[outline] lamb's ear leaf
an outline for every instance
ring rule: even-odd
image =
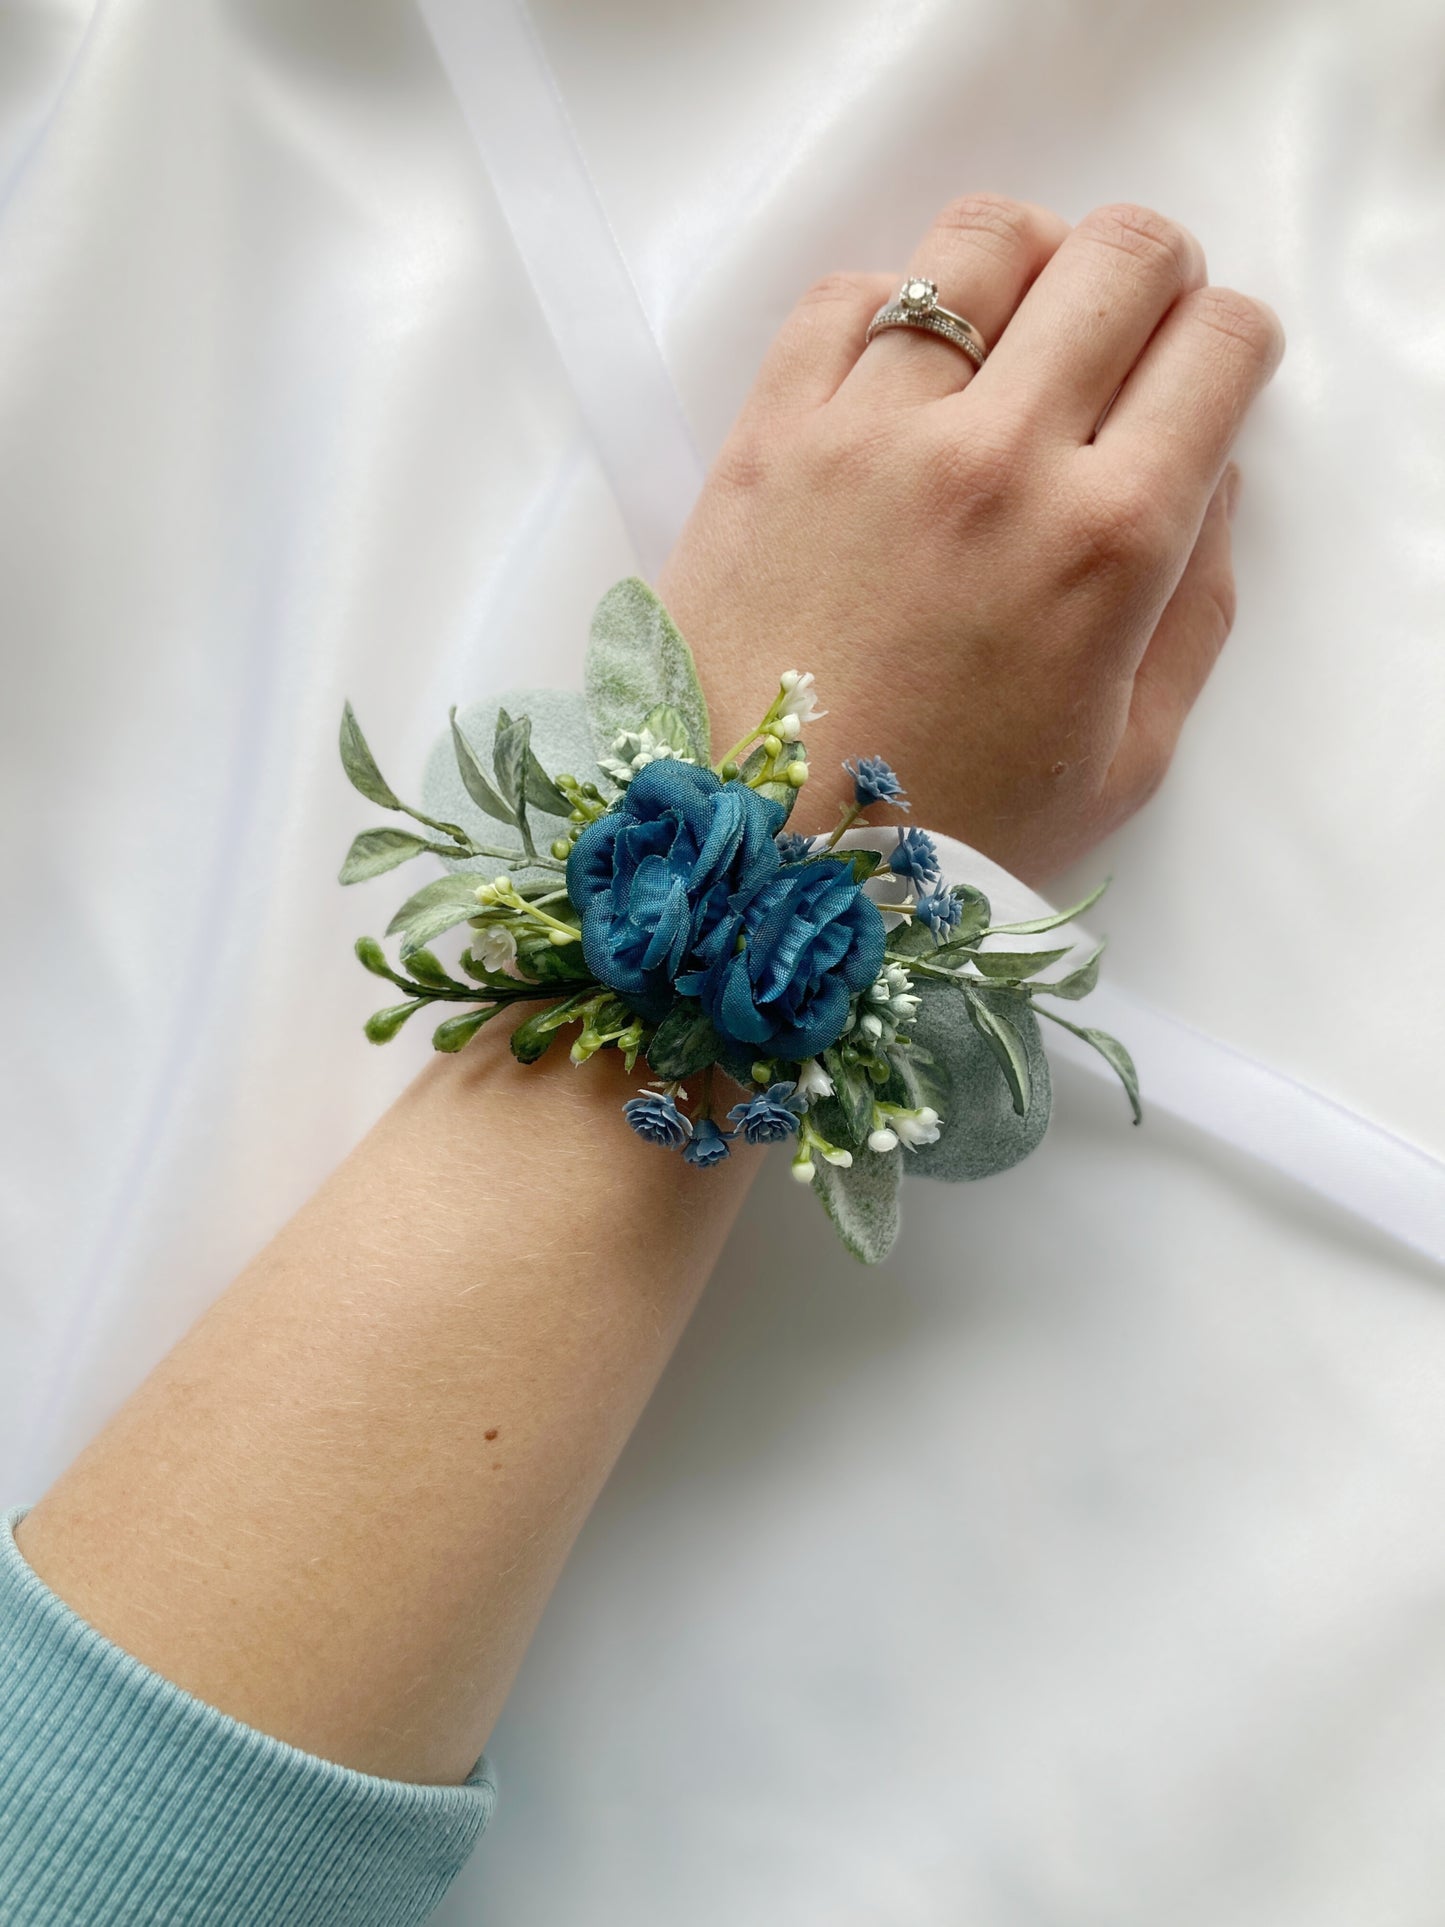
[[[707,708],[690,649],[660,600],[646,583],[634,575],[614,585],[600,600],[593,617],[583,680],[596,754],[607,755],[619,732],[638,729],[643,719],[660,705],[673,707],[683,718],[696,758],[706,763],[712,756]]]
[[[913,988],[921,1003],[909,1033],[913,1046],[901,1057],[910,1104],[929,1103],[941,1114],[941,1138],[908,1154],[908,1174],[950,1182],[982,1179],[1012,1167],[1034,1151],[1046,1133],[1052,1105],[1052,1079],[1033,1010],[1004,988],[979,986],[974,995],[1006,1012],[1027,1051],[1030,1076],[1030,1102],[1027,1116],[1017,1115],[1010,1087],[1000,1075],[994,1048],[969,1020],[959,986],[919,974]]]
[[[348,700],[344,706],[339,743],[341,758],[346,775],[354,787],[369,800],[385,808],[401,811],[405,808],[383,777],[357,722],[351,705]]]
[[[473,748],[457,724],[455,706],[450,716],[453,746],[459,772],[466,791],[478,808],[496,820],[515,826],[517,821],[516,812],[499,794],[483,770]]]
[[[841,1141],[848,1146],[856,1146],[864,1141],[872,1128],[874,1091],[871,1080],[854,1065],[847,1063],[837,1050],[831,1049],[824,1053],[824,1064],[834,1082],[833,1102],[841,1120],[843,1135]],[[830,1134],[824,1125],[824,1135]]]
[[[881,1154],[865,1149],[855,1154],[852,1166],[840,1167],[817,1159],[814,1189],[846,1248],[864,1264],[878,1264],[888,1255],[896,1238],[899,1225],[899,1192],[903,1153],[897,1148]]]

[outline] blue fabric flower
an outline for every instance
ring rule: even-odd
[[[699,997],[719,1036],[730,1046],[796,1062],[819,1055],[843,1033],[852,996],[873,982],[884,962],[885,932],[880,911],[855,880],[850,862],[821,858],[804,865],[784,865],[744,899],[739,898],[696,950],[701,969],[677,979],[680,993]]]
[[[960,922],[962,911],[961,901],[950,891],[941,889],[931,893],[919,895],[915,907],[915,914],[925,922],[932,931],[936,941],[941,943]]]
[[[729,1116],[749,1144],[764,1145],[780,1142],[796,1134],[799,1127],[798,1116],[806,1107],[806,1100],[797,1093],[795,1086],[786,1082],[776,1082],[766,1091],[732,1107]]]
[[[781,859],[789,863],[803,861],[811,852],[814,839],[804,835],[785,831],[779,833],[775,840]]]
[[[723,784],[711,770],[667,758],[647,765],[634,777],[621,800],[580,834],[567,859],[567,893],[582,918],[583,955],[594,976],[641,1014],[657,1021],[671,1005],[673,980],[693,951],[730,912],[734,898],[744,899],[778,869],[781,860],[773,839],[783,819],[782,807],[740,783]]]
[[[729,1135],[723,1132],[713,1119],[704,1117],[698,1120],[689,1141],[684,1145],[682,1154],[685,1162],[698,1168],[707,1168],[726,1159],[730,1154]]]
[[[889,856],[889,868],[895,874],[917,883],[926,884],[936,881],[942,874],[936,847],[931,837],[923,830],[899,828],[897,848]]]
[[[842,768],[853,778],[856,803],[862,808],[881,802],[891,802],[904,809],[908,808],[901,781],[889,765],[881,757],[866,757],[843,762]]]
[[[693,1132],[692,1126],[671,1095],[647,1092],[627,1100],[623,1107],[627,1122],[636,1133],[652,1144],[671,1149],[686,1144]]]

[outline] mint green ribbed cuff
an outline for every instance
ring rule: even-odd
[[[76,1615],[27,1565],[12,1535],[27,1506],[0,1515],[0,1920],[15,1927],[181,1927],[396,1927],[425,1920],[466,1860],[491,1815],[497,1790],[484,1756],[464,1786],[415,1785],[368,1775],[305,1753],[210,1707],[128,1655]]]

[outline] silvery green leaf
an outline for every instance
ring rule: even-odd
[[[1028,1055],[1031,1095],[1027,1116],[1019,1116],[992,1047],[971,1023],[962,994],[955,986],[919,975],[913,983],[921,1004],[910,1030],[911,1048],[899,1058],[907,1084],[914,1086],[905,1102],[932,1104],[941,1115],[941,1139],[908,1154],[905,1169],[911,1174],[950,1182],[981,1179],[1009,1168],[1031,1153],[1047,1133],[1052,1097],[1050,1070],[1033,1012],[1005,990],[980,987],[974,995],[1004,1011],[1022,1039]]]
[[[813,1184],[821,1203],[846,1247],[864,1264],[877,1264],[888,1255],[896,1238],[899,1224],[898,1190],[902,1169],[902,1152],[897,1149],[884,1153],[861,1150],[850,1167],[837,1167],[819,1159]]]
[[[1061,948],[1036,952],[984,951],[980,950],[971,952],[971,960],[981,973],[989,977],[1014,981],[1025,980],[1067,955],[1073,946],[1067,945]]]
[[[494,759],[499,783],[507,800],[520,805],[519,811],[529,805],[559,817],[567,817],[570,805],[543,768],[531,745],[532,727],[530,717],[525,715],[513,722],[506,709],[499,704],[496,733],[497,750]],[[514,796],[507,782],[503,780],[501,739],[504,731],[523,729],[526,725],[521,759],[522,775],[518,785],[519,795]]]
[[[1025,935],[1040,934],[1059,927],[1075,919],[1094,905],[1106,891],[1112,879],[1107,878],[1083,900],[1070,908],[1036,920],[994,926],[989,934],[1008,935]]]
[[[339,874],[340,883],[347,885],[379,875],[394,868],[419,853],[453,854],[451,847],[433,843],[412,833],[397,829],[383,827],[361,832],[354,839]]]
[[[659,1025],[646,1053],[649,1065],[659,1078],[679,1079],[691,1076],[717,1061],[721,1044],[713,1025],[696,1000],[679,998]]]
[[[369,800],[388,809],[403,810],[404,806],[385,782],[358,724],[349,701],[345,703],[340,731],[340,753],[346,775],[354,787]]]
[[[569,806],[559,792],[544,798],[538,784],[549,782],[544,770],[567,771],[581,781],[597,778],[595,759],[585,702],[579,691],[521,689],[503,693],[501,704],[491,698],[461,706],[456,721],[469,744],[492,743],[501,706],[513,716],[526,713],[532,724],[526,800],[535,812],[530,825],[541,850],[566,831]],[[480,811],[464,787],[450,729],[441,730],[428,753],[423,784],[424,802],[439,815],[457,817],[481,851],[503,839],[501,830]],[[522,881],[531,867],[523,852],[519,851],[443,858],[453,869],[467,869],[478,882],[505,869]],[[544,868],[533,873],[556,877],[555,870]]]
[[[960,984],[970,1020],[992,1050],[1009,1086],[1015,1111],[1022,1118],[1029,1112],[1032,1081],[1026,1046],[1011,1016],[985,1000],[970,985]]]
[[[530,746],[531,723],[527,716],[513,720],[504,708],[499,708],[494,740],[494,770],[498,792],[516,816],[525,806],[526,757]]]
[[[695,754],[690,730],[682,713],[674,704],[660,703],[651,710],[643,721],[642,727],[650,732],[657,743],[670,747],[680,755],[691,757]]]
[[[458,769],[468,795],[483,812],[497,820],[515,826],[517,821],[516,813],[498,793],[484,772],[471,746],[457,724],[455,707],[452,708],[450,718],[454,750]]]
[[[1098,1029],[1076,1026],[1049,1010],[1040,1008],[1039,1014],[1085,1041],[1101,1055],[1119,1077],[1129,1101],[1134,1125],[1142,1123],[1142,1108],[1137,1070],[1125,1046],[1109,1034]]]
[[[1034,994],[1044,993],[1054,997],[1077,1000],[1087,996],[1097,985],[1101,957],[1106,946],[1101,942],[1088,958],[1074,971],[1052,983],[1035,983],[1032,987]]]
[[[412,895],[394,915],[387,928],[387,935],[401,935],[400,955],[403,960],[445,931],[477,914],[479,907],[475,896],[476,880],[469,872],[459,872],[434,879]]]
[[[496,1015],[505,1005],[493,1004],[448,1018],[439,1025],[433,1033],[433,1046],[439,1052],[454,1053],[463,1048],[483,1025]]]
[[[402,1026],[415,1011],[423,1006],[423,1000],[413,1000],[375,1012],[365,1025],[365,1033],[369,1041],[380,1044],[388,1041],[395,1036]]]
[[[709,719],[691,651],[653,590],[635,575],[616,584],[602,597],[593,616],[584,682],[596,755],[605,755],[621,731],[638,728],[642,718],[660,705],[673,706],[683,717],[696,758],[705,763],[711,759]]]
[[[982,891],[970,885],[963,884],[952,887],[951,893],[961,906],[961,916],[949,939],[949,945],[971,944],[988,929],[991,910],[989,899]]]
[[[839,1127],[844,1134],[840,1141],[850,1147],[856,1147],[864,1141],[872,1127],[873,1088],[870,1081],[855,1065],[847,1063],[837,1049],[825,1051],[823,1062],[834,1082],[834,1096],[831,1101],[838,1111]],[[826,1126],[820,1125],[825,1135],[832,1136]]]

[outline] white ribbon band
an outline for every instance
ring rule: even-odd
[[[676,391],[522,0],[420,0],[421,10],[469,124],[646,572],[655,575],[702,484],[703,470]],[[1445,1267],[1445,1164],[1327,1096],[1115,988],[1100,986],[1079,1020],[1118,1033],[1139,1065],[1147,1101],[1316,1191],[1413,1250]],[[1025,891],[1034,909],[1013,909],[1024,887],[990,864],[994,901],[1010,901],[1010,919],[1046,914],[1048,907]],[[976,856],[953,844],[946,855],[950,869],[990,889]],[[1060,1030],[1059,1047],[1069,1058],[1112,1078],[1095,1052]]]

